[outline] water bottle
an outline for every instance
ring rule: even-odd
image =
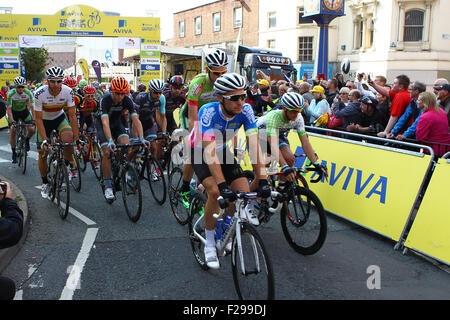
[[[218,219],[216,224],[215,237],[216,241],[217,241],[221,240],[223,231],[223,219]]]
[[[194,195],[196,192],[197,187],[197,183],[195,179],[191,179],[190,184],[190,191],[191,195]]]
[[[223,234],[225,234],[230,226],[231,220],[233,220],[233,217],[228,215],[225,218],[225,219],[222,224],[222,230]]]

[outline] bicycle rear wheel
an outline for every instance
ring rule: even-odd
[[[80,160],[79,156],[74,152],[72,155],[72,161],[74,165],[74,172],[71,172],[70,182],[72,186],[76,192],[80,192],[81,188],[81,174],[80,161],[82,162],[84,160]]]
[[[121,186],[124,205],[128,216],[131,221],[136,222],[138,221],[141,215],[142,209],[142,193],[140,184],[139,177],[133,165],[128,163],[125,168],[122,172],[121,179]]]
[[[239,243],[236,233],[233,240],[231,257],[232,261],[232,269],[235,286],[238,297],[243,300],[273,300],[275,295],[274,282],[274,276],[271,262],[261,238],[254,227],[244,221],[241,226],[237,225],[237,228],[241,228],[241,241]]]
[[[97,142],[92,142],[92,148],[90,152],[90,161],[92,169],[97,180],[101,180],[101,165],[102,157],[101,150]]]
[[[182,169],[178,167],[173,167],[173,168],[169,175],[168,182],[168,186],[169,200],[173,215],[179,224],[184,225],[187,223],[190,215],[189,210],[184,207],[181,199],[180,190],[182,186],[183,182],[183,176]]]
[[[196,231],[202,237],[206,240],[204,218],[202,213],[204,207],[206,203],[205,199],[199,194],[195,194],[191,202],[189,210],[188,227],[189,237],[192,250],[195,258],[197,262],[204,271],[210,268],[207,266],[204,254],[204,244],[194,233],[194,226],[196,226]],[[199,219],[202,220],[196,225],[196,224]]]
[[[295,196],[284,202],[281,212],[280,220],[283,233],[289,245],[297,252],[304,255],[310,255],[316,253],[323,245],[325,241],[327,232],[327,224],[325,211],[321,202],[317,196],[310,190],[303,188],[297,188]]]
[[[56,171],[55,188],[56,194],[56,202],[58,209],[59,214],[62,219],[66,219],[69,211],[70,201],[70,193],[69,180],[68,169],[66,165],[62,162],[57,165]],[[62,203],[64,200],[64,204]]]
[[[48,167],[47,172],[47,177],[50,187],[48,199],[53,202],[56,196],[56,182],[57,162],[56,157],[57,157],[56,153],[52,152],[49,155],[48,153],[47,162]]]
[[[16,151],[18,164],[19,166],[22,170],[22,174],[25,174],[27,165],[27,154],[24,135],[23,137],[21,132],[20,136],[17,142],[16,147]]]
[[[166,194],[167,192],[165,179],[162,166],[158,160],[149,155],[146,161],[146,166],[147,178],[151,192],[155,200],[159,205],[163,205],[166,199]]]

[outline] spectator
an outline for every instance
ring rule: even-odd
[[[271,100],[270,95],[271,93],[270,88],[269,81],[265,79],[261,79],[257,81],[258,85],[258,92],[256,100],[254,107],[255,115],[260,116],[264,114],[267,111],[273,108],[275,105]]]
[[[309,105],[313,99],[313,96],[311,92],[310,93],[311,88],[310,84],[307,82],[302,82],[299,86],[299,92],[307,102]]]
[[[331,114],[331,110],[329,105],[326,99],[325,93],[325,89],[321,86],[315,86],[310,92],[312,93],[313,97],[312,101],[311,101],[310,105],[305,108],[305,112],[307,117],[307,121],[311,126],[314,122],[314,121],[324,114],[326,113]]]
[[[415,139],[416,129],[419,118],[422,113],[422,109],[418,108],[417,104],[417,100],[420,94],[426,91],[426,87],[423,83],[416,81],[410,88],[410,95],[412,99],[404,114],[399,119],[394,127],[391,131],[386,137],[390,139],[397,135],[396,140],[404,141],[406,138],[411,139]]]
[[[376,90],[383,95],[388,96],[392,102],[391,104],[390,117],[387,125],[384,131],[378,133],[378,137],[386,138],[388,134],[393,128],[401,116],[405,111],[411,101],[411,97],[408,90],[410,83],[410,79],[405,75],[398,75],[394,81],[392,90],[388,90],[387,88],[380,85],[371,80],[370,79],[369,84]]]
[[[416,132],[416,139],[420,141],[444,144],[450,144],[450,136],[447,116],[442,108],[438,107],[435,95],[429,92],[424,92],[419,95],[418,102],[419,108],[423,110],[418,122]],[[436,156],[441,156],[450,150],[450,148],[435,144],[430,144]]]
[[[340,91],[341,88],[345,87],[345,85],[344,76],[342,74],[338,73],[335,76],[335,78],[338,82],[338,90]]]
[[[246,92],[247,92],[247,97],[245,101],[247,103],[251,104],[254,109],[256,103],[258,92],[258,84],[255,82],[251,82],[253,83],[250,83]]]
[[[23,212],[18,206],[16,201],[12,199],[12,193],[8,182],[0,181],[0,210],[1,214],[0,221],[0,249],[11,247],[18,243],[22,236],[23,230]],[[0,277],[0,300],[12,300],[15,295],[15,284],[11,279],[1,276]]]
[[[351,90],[356,89],[356,87],[353,81],[347,81],[345,86]]]
[[[361,124],[362,117],[362,113],[359,100],[361,96],[360,92],[356,89],[350,90],[349,96],[350,102],[345,107],[341,109],[335,108],[333,109],[334,117],[338,118],[342,118],[344,119],[343,123],[343,127],[347,130],[350,125],[355,124]],[[349,128],[352,129],[352,127]]]
[[[448,84],[444,84],[444,85],[437,87],[434,88],[438,93],[437,97],[439,106],[444,110],[447,116],[448,122],[450,127],[450,85]]]
[[[437,98],[438,95],[438,91],[435,88],[442,86],[445,84],[449,84],[448,80],[444,78],[439,78],[438,80],[437,78],[433,85],[433,91]]]
[[[7,86],[2,86],[0,93],[3,100],[6,101],[7,99],[7,93],[9,89],[9,87]]]
[[[387,127],[386,126],[389,120],[390,114],[390,102],[387,96],[385,96],[379,93],[377,93],[376,96],[376,98],[378,101],[379,102],[377,107],[378,111],[382,114],[383,118],[383,127]]]
[[[363,96],[360,100],[361,105],[360,105],[362,113],[361,120],[361,124],[351,124],[347,127],[347,131],[349,131],[369,135],[375,135],[379,132],[383,131],[384,127],[382,123],[383,118],[381,113],[377,110],[378,100],[371,96]]]
[[[375,98],[376,96],[377,91],[369,85],[368,85],[366,81],[363,82],[363,76],[366,77],[364,73],[357,73],[357,80],[356,84],[357,88],[360,92],[362,96],[369,96]]]
[[[332,110],[327,126],[328,129],[332,129],[337,130],[343,129],[344,122],[344,118],[336,118],[334,114],[334,110],[335,110],[339,111],[343,109],[348,105],[349,101],[349,94],[350,90],[346,87],[342,87],[340,90],[339,95],[337,95],[333,102],[331,110]]]
[[[335,79],[329,79],[327,85],[328,83],[328,90],[326,96],[327,101],[330,106],[333,104],[334,100],[338,93],[337,94],[338,88],[338,81]]]

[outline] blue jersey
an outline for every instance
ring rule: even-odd
[[[231,118],[225,116],[222,111],[219,102],[211,102],[201,107],[198,114],[198,118],[190,135],[189,139],[191,147],[203,148],[202,141],[216,141],[216,149],[223,149],[228,141],[230,141],[236,134],[239,129],[243,126],[247,137],[258,133],[255,115],[252,106],[246,103],[244,105],[241,113]]]

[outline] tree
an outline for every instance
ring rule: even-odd
[[[23,61],[25,68],[25,76],[27,80],[40,82],[44,77],[44,72],[48,59],[48,50],[45,48],[22,48],[21,51],[21,57]]]

